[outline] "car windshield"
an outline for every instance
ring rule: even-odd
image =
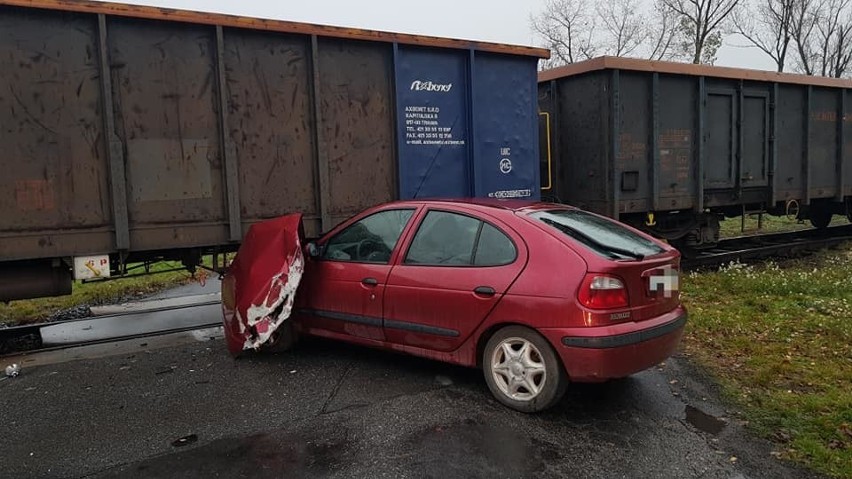
[[[663,249],[653,242],[633,232],[614,221],[580,210],[549,210],[531,213],[531,217],[543,222],[576,240],[591,250],[603,256],[616,259],[640,259],[662,253]]]

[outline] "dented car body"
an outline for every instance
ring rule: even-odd
[[[276,339],[276,331],[290,317],[297,289],[304,270],[302,214],[293,214],[252,225],[227,275],[223,278],[222,299],[225,334],[229,351],[234,355],[248,349],[258,349]]]
[[[268,341],[293,341],[274,331],[286,325],[286,335],[313,335],[402,352],[471,367],[482,367],[491,392],[505,405],[526,412],[540,411],[558,402],[568,382],[594,382],[626,376],[656,365],[674,352],[680,340],[687,315],[678,298],[679,252],[640,232],[603,217],[562,205],[522,201],[479,200],[453,201],[424,200],[396,202],[374,207],[337,226],[317,241],[303,246],[297,214],[254,226],[223,283],[226,334],[232,354],[247,349],[262,349]]]

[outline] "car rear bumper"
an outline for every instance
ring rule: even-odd
[[[688,313],[682,306],[670,312],[655,318],[638,322],[630,322],[601,327],[573,328],[550,328],[540,330],[555,347],[561,358],[570,379],[577,382],[597,382],[609,379],[625,377],[653,366],[663,361],[675,352],[682,336]]]

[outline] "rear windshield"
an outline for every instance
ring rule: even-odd
[[[616,259],[640,259],[662,253],[663,249],[653,242],[635,233],[616,222],[581,210],[550,210],[531,213],[531,217],[543,222],[576,240],[591,250],[605,257]]]

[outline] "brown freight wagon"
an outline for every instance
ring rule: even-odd
[[[73,275],[79,278],[122,273],[128,261],[178,259],[192,269],[205,253],[233,250],[252,222],[292,212],[303,212],[307,234],[315,235],[363,208],[392,199],[434,196],[539,197],[536,89],[537,60],[549,52],[539,49],[98,2],[59,0],[0,0],[0,297],[0,301],[68,293]],[[499,165],[510,157],[513,167],[508,171]]]

